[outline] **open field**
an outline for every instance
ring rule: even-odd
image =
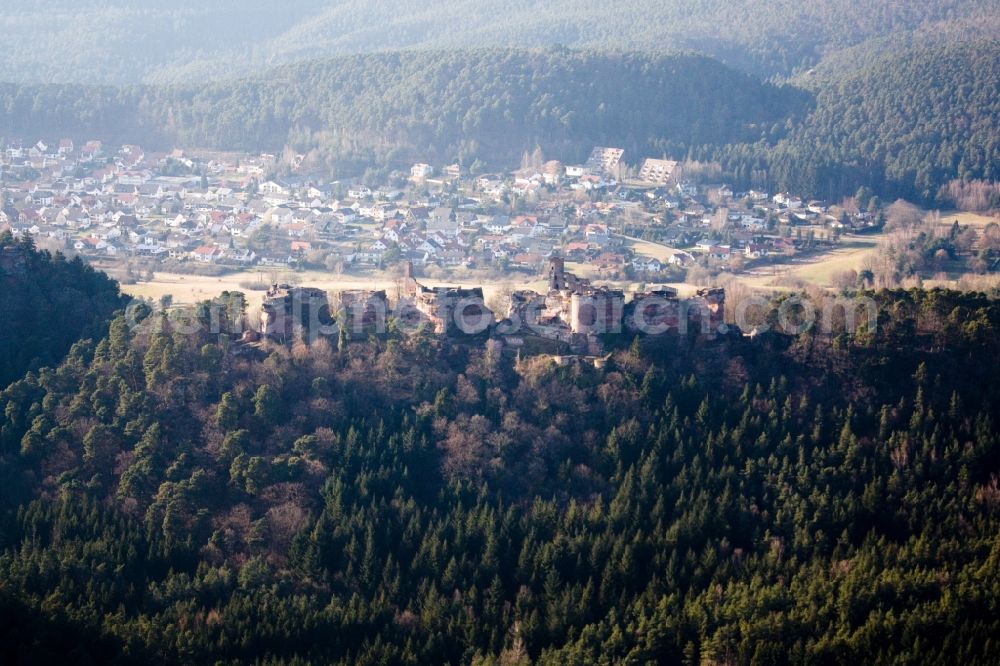
[[[204,276],[185,274],[157,272],[152,282],[142,281],[132,284],[122,285],[122,290],[129,295],[157,300],[165,295],[171,295],[176,304],[190,304],[214,297],[224,291],[243,291],[253,303],[255,295],[262,296],[263,292],[250,290],[240,286],[244,283],[260,281],[266,285],[269,273],[253,271],[245,271],[222,276]],[[317,271],[282,274],[278,278],[284,280],[291,278],[297,283],[318,287],[331,291],[350,289],[374,288],[391,290],[395,288],[395,281],[389,278],[383,279],[376,279],[334,275]]]
[[[673,255],[685,252],[660,243],[637,239],[629,237],[622,237],[626,238],[626,242],[629,248],[637,254],[653,257],[662,262],[666,262]]]
[[[865,258],[876,248],[880,235],[849,235],[843,237],[838,247],[828,251],[804,257],[793,257],[789,263],[773,265],[764,264],[750,270],[744,275],[738,276],[737,281],[755,289],[782,290],[797,282],[812,284],[823,287],[832,287],[834,277],[839,273],[849,270],[859,270],[863,265]]]
[[[946,211],[941,211],[940,216],[941,222],[950,226],[956,221],[962,226],[970,226],[978,228],[984,227],[991,223],[1000,223],[998,216],[986,214],[968,212]]]
[[[809,261],[804,265],[794,269],[790,272],[790,276],[821,286],[831,286],[833,278],[836,274],[849,270],[859,270],[866,256],[870,254],[876,247],[879,236],[855,236],[843,240],[838,248],[819,256],[813,261]]]

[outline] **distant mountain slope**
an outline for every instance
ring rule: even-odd
[[[766,149],[774,180],[789,189],[817,193],[836,192],[863,183],[877,190],[932,201],[939,186],[951,179],[1000,179],[1000,136],[997,132],[1000,104],[1000,40],[987,41],[910,48],[878,56],[855,73],[825,79],[817,83],[816,108],[801,125],[774,149]]]
[[[1000,10],[972,17],[925,23],[915,30],[897,32],[870,39],[852,46],[829,52],[816,67],[803,71],[788,80],[796,85],[811,89],[816,89],[868,67],[884,65],[883,59],[894,54],[898,56],[909,51],[943,47],[970,42],[982,42],[1000,39]]]
[[[284,66],[253,79],[194,87],[99,88],[47,86],[0,86],[0,134],[30,137],[38,135],[94,135],[113,141],[140,141],[145,147],[195,146],[255,150],[280,150],[286,143],[311,154],[316,163],[354,161],[388,163],[401,166],[414,159],[475,161],[506,167],[537,145],[559,159],[582,159],[594,144],[607,143],[627,148],[631,157],[686,151],[690,146],[753,141],[783,132],[788,117],[805,112],[809,97],[798,90],[770,85],[698,55],[642,55],[555,50],[519,51],[498,49],[461,52],[407,52],[356,56]]]
[[[544,4],[515,0],[449,0],[431,3],[408,0],[374,0],[367,2],[288,0],[281,2],[219,0],[209,3],[181,0],[162,3],[145,0],[9,0],[0,7],[0,27],[5,37],[5,56],[0,63],[1,80],[108,83],[158,82],[243,76],[274,64],[373,51],[501,46],[522,48],[561,45],[576,47],[660,51],[691,48],[764,76],[783,75],[818,62],[825,54],[875,38],[911,31],[933,23],[989,18],[1000,9],[997,0],[937,0],[930,2],[835,0],[636,0],[614,3],[597,0],[554,0]]]

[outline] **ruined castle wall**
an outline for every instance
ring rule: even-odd
[[[570,327],[573,332],[586,335],[595,334],[620,333],[624,309],[624,296],[621,292],[608,290],[583,294],[573,293],[570,298]]]
[[[676,298],[676,290],[662,290],[650,292],[637,293],[626,309],[625,322],[630,330],[654,335],[670,331],[698,334],[715,335],[724,320],[724,290],[720,288],[700,290],[695,297],[683,300]]]
[[[267,294],[261,309],[261,333],[268,336],[278,338],[286,341],[291,339],[296,329],[301,328],[310,336],[320,335],[324,327],[332,326],[333,321],[326,292],[321,289],[293,287],[285,285],[275,285]]]
[[[379,332],[385,330],[389,311],[388,299],[384,290],[375,291],[367,290],[351,290],[341,292],[338,296],[337,309],[341,319],[345,320],[349,333],[353,336],[360,337],[369,332]]]

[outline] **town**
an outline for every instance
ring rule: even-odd
[[[10,141],[4,150],[0,176],[3,197],[0,228],[35,236],[36,242],[139,277],[157,271],[216,274],[254,267],[260,271],[311,269],[362,274],[407,263],[425,274],[439,273],[443,278],[463,269],[489,269],[499,274],[542,272],[549,257],[559,256],[588,278],[614,280],[683,281],[690,271],[733,272],[833,245],[844,231],[863,232],[881,224],[876,201],[863,206],[804,200],[790,193],[734,192],[731,187],[715,182],[712,168],[663,159],[639,158],[630,166],[620,148],[596,147],[583,165],[543,159],[539,151],[525,155],[520,168],[508,173],[471,173],[460,165],[413,164],[408,172],[394,171],[382,185],[332,181],[299,173],[302,155],[151,153],[134,144],[111,148],[93,140],[80,144],[64,139],[26,144]]]

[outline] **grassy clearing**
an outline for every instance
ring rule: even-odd
[[[626,243],[629,248],[637,254],[655,258],[662,262],[665,262],[672,256],[683,251],[655,242],[633,239],[627,239]]]
[[[969,212],[947,211],[940,211],[940,217],[942,224],[951,225],[956,221],[962,226],[971,226],[977,228],[981,228],[995,222],[1000,223],[1000,216]]]
[[[818,256],[815,261],[811,261],[807,265],[795,268],[789,271],[789,276],[817,285],[827,287],[832,286],[833,278],[839,273],[850,270],[859,270],[862,266],[865,258],[875,249],[877,240],[873,237],[865,237],[862,239],[852,238],[841,243],[840,247]]]
[[[874,251],[881,236],[877,235],[865,235],[863,236],[845,236],[837,247],[826,252],[803,257],[796,257],[790,263],[775,265],[762,264],[756,267],[748,274],[739,276],[737,281],[753,289],[785,291],[799,284],[811,284],[822,287],[832,287],[835,275],[850,270],[858,270],[863,266],[865,258]]]
[[[263,292],[244,289],[243,283],[260,281],[264,284],[268,283],[270,274],[265,272],[245,271],[217,277],[157,272],[152,281],[122,286],[123,291],[129,295],[157,300],[164,295],[171,295],[176,304],[190,304],[214,297],[224,291],[244,291],[252,303],[256,297],[262,298]],[[290,275],[296,283],[322,288],[331,291],[368,288],[388,289],[396,287],[393,279],[375,279],[346,276],[337,276],[317,271],[308,271],[301,273],[280,273],[278,279],[286,280]]]

